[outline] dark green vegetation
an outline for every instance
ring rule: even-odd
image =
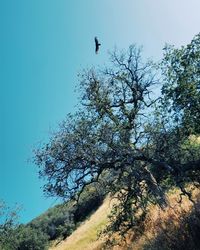
[[[189,135],[192,134],[200,134],[200,68],[200,35],[197,35],[187,46],[177,49],[172,46],[168,46],[163,50],[165,51],[164,58],[162,62],[162,67],[164,79],[164,83],[162,87],[162,92],[165,99],[165,105],[168,105],[168,111],[173,113],[175,118],[179,121],[179,126],[180,124],[183,131]]]
[[[81,101],[80,111],[73,115],[69,114],[58,130],[46,145],[36,151],[34,160],[39,168],[39,175],[47,181],[44,187],[45,193],[51,196],[58,196],[68,200],[68,212],[58,212],[61,207],[56,207],[51,216],[51,210],[26,226],[26,230],[36,230],[35,234],[40,230],[47,236],[47,240],[56,238],[61,236],[66,237],[74,230],[76,224],[92,211],[94,195],[89,195],[87,191],[97,185],[99,191],[103,185],[102,197],[109,193],[119,199],[113,209],[110,222],[104,233],[110,235],[116,232],[123,236],[131,229],[140,234],[142,230],[141,226],[148,212],[148,208],[151,203],[158,204],[164,208],[167,204],[165,193],[170,187],[178,187],[181,191],[180,199],[184,194],[190,199],[191,195],[185,188],[185,183],[191,183],[198,187],[200,180],[200,155],[199,144],[192,143],[191,136],[198,138],[200,131],[200,35],[196,35],[190,44],[179,49],[169,46],[164,49],[164,58],[159,64],[155,64],[151,61],[143,62],[140,49],[131,45],[128,51],[119,53],[115,50],[110,56],[111,66],[100,70],[92,69],[84,71],[80,76],[80,85]],[[77,208],[72,217],[70,212],[75,201],[79,201],[81,209]],[[27,241],[30,237],[25,237]]]

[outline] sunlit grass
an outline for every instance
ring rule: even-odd
[[[107,200],[105,200],[102,206],[87,220],[82,224],[79,227],[75,232],[64,241],[55,247],[53,247],[49,250],[75,250],[94,249],[98,244],[102,243],[98,240],[98,233],[105,227],[108,222],[107,215],[109,214],[110,208],[110,202],[108,198]]]

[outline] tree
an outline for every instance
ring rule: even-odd
[[[108,230],[117,231],[124,235],[129,229],[139,230],[147,212],[149,203],[157,203],[163,207],[167,204],[165,193],[167,186],[165,181],[167,177],[171,178],[172,183],[177,184],[184,194],[188,194],[184,187],[185,176],[190,176],[185,172],[190,173],[192,161],[193,170],[199,171],[199,153],[192,159],[185,157],[185,151],[189,152],[188,145],[183,151],[183,144],[187,142],[187,136],[183,136],[166,111],[158,105],[163,104],[163,98],[155,98],[153,90],[159,82],[157,78],[155,65],[151,61],[143,62],[141,56],[141,49],[133,45],[128,51],[119,53],[115,51],[110,54],[111,66],[99,71],[92,69],[84,71],[80,76],[81,108],[75,115],[69,114],[66,120],[61,124],[58,132],[54,134],[49,143],[35,151],[35,162],[40,167],[39,175],[47,180],[43,190],[48,194],[70,199],[79,198],[83,190],[91,184],[104,182],[105,190],[119,199],[113,210],[112,223],[108,226]],[[198,177],[194,177],[194,172],[191,180],[199,181]],[[176,141],[176,148],[172,147]]]
[[[188,134],[199,134],[200,132],[200,71],[200,34],[197,34],[191,42],[191,43],[178,49],[173,46],[166,46],[164,50],[164,57],[162,63],[162,67],[164,78],[164,84],[162,90],[167,100],[171,102],[170,108],[177,114],[176,119],[180,119],[180,121]]]
[[[0,224],[0,249],[6,250],[15,249],[16,244],[17,242],[16,235],[15,231],[18,226],[18,223],[17,223],[19,208],[16,208],[12,209],[7,206],[4,201],[0,201],[0,219],[1,217]]]

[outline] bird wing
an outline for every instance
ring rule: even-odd
[[[98,46],[98,40],[96,36],[94,40],[95,40],[95,45]]]
[[[97,38],[96,36],[94,40],[95,40],[95,52],[97,53],[99,49],[99,45],[100,45]]]
[[[98,52],[100,44],[101,45],[98,40],[96,36],[95,37],[94,39],[95,43],[95,49],[96,55]]]

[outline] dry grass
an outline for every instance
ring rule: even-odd
[[[182,218],[189,215],[193,208],[193,204],[187,197],[183,197],[181,204],[178,202],[180,197],[179,196],[179,192],[177,189],[172,191],[168,195],[168,204],[169,204],[167,208],[163,210],[160,207],[153,205],[149,208],[149,213],[145,222],[145,228],[144,232],[142,236],[136,239],[134,237],[134,232],[130,233],[127,240],[128,244],[128,247],[120,247],[124,250],[127,249],[142,250],[146,244],[151,243],[159,234],[163,233],[167,234],[169,230],[179,230]],[[200,189],[194,189],[192,193],[193,193],[193,198],[196,202],[200,197]]]
[[[70,236],[64,241],[63,241],[56,246],[50,248],[49,250],[86,250],[84,249],[90,250],[94,249],[101,245],[101,241],[97,240],[98,236],[98,232],[108,223],[107,216],[111,208],[110,200],[107,198],[104,202],[102,206],[87,220],[82,224],[81,224],[77,230],[73,232],[71,236]]]

